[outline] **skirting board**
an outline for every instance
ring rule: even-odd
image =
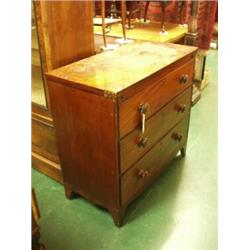
[[[61,172],[60,165],[53,162],[47,159],[36,153],[32,152],[32,167],[37,170],[59,182],[62,184],[63,184],[63,180]]]

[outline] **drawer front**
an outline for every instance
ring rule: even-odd
[[[130,133],[120,141],[120,151],[121,173],[125,172],[130,166],[140,158],[159,140],[190,111],[191,97],[192,88],[190,87],[182,93],[165,106],[155,114],[148,119],[145,124],[145,132],[143,136],[141,136],[140,128],[137,128]]]
[[[139,125],[140,121],[140,113],[138,109],[141,104],[148,104],[148,108],[147,110],[146,117],[149,117],[180,93],[186,88],[190,86],[192,82],[194,61],[192,58],[189,62],[167,74],[165,77],[158,81],[151,84],[147,87],[141,91],[131,97],[127,100],[122,102],[119,106],[119,124],[120,138],[122,138],[131,131]]]
[[[140,194],[145,188],[149,186],[154,179],[161,173],[168,163],[175,155],[180,148],[185,144],[187,133],[188,126],[189,116],[187,116],[177,125],[156,145],[143,157],[130,169],[121,177],[121,193],[122,205],[126,205]],[[182,135],[182,139],[178,141],[178,135]]]

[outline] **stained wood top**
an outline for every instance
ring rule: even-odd
[[[166,44],[138,41],[120,47],[113,51],[109,51],[86,58],[79,61],[54,70],[46,74],[49,79],[56,80],[61,79],[94,88],[99,90],[108,91],[115,93],[117,93],[130,86],[138,82],[189,54],[195,52],[197,48],[193,47],[167,43]]]

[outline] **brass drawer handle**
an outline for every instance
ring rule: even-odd
[[[182,135],[177,133],[173,133],[172,138],[175,140],[180,142],[182,140],[183,136]]]
[[[137,174],[138,177],[144,179],[148,177],[149,173],[147,170],[140,169]]]
[[[144,147],[142,148],[146,147],[146,146],[148,142],[148,138],[146,137],[141,136],[141,138],[140,136],[137,144],[139,147]]]
[[[142,136],[145,132],[145,127],[146,113],[149,107],[149,104],[147,103],[142,103],[144,104],[140,104],[138,108],[139,111],[141,115],[141,130]]]
[[[177,107],[177,112],[179,112],[184,113],[186,110],[186,105],[184,104],[179,104]]]
[[[181,75],[179,80],[180,84],[184,84],[188,82],[188,74],[183,74]]]

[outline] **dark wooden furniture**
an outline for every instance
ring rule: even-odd
[[[106,17],[110,17],[110,19],[116,19],[120,16],[121,18],[122,14],[122,1],[124,1],[124,2],[126,5],[126,17],[128,21],[126,27],[127,29],[131,29],[134,28],[131,22],[132,17],[134,17],[138,12],[140,17],[141,15],[141,1],[127,1],[123,0],[121,1],[119,0],[113,0],[111,1],[105,1],[105,14],[104,14]],[[101,14],[102,10],[101,3],[96,1],[95,4],[95,14]]]
[[[162,0],[164,1],[159,1],[159,2],[161,9],[161,32],[163,33],[167,32],[165,30],[165,19],[166,15],[165,10],[166,6],[171,2],[168,0]],[[149,5],[151,1],[146,1],[144,13],[144,22],[146,22],[147,18],[147,14]]]
[[[166,10],[166,6],[172,2],[169,0],[164,0],[160,1],[156,1],[159,2],[161,9],[161,33],[165,33],[166,32],[165,28]],[[180,21],[180,22],[183,26],[183,21],[182,14],[184,10],[186,3],[186,1],[180,1],[178,2],[180,5],[180,10],[179,15],[181,20]],[[152,1],[146,1],[145,5],[144,14],[144,22],[148,21],[147,20],[147,17],[148,9],[150,2],[154,2]]]
[[[197,31],[197,25],[198,11],[200,3],[200,1],[191,0],[191,8],[188,23],[188,31],[186,35],[184,40],[184,44],[187,45],[195,46],[198,32]],[[196,58],[195,69],[194,82],[198,83],[198,84],[202,82],[203,74],[205,67],[205,55],[204,50],[199,50],[197,53]],[[192,103],[192,105],[194,105],[200,100],[201,96],[201,92],[197,87],[195,83],[193,86]]]
[[[42,172],[56,180],[62,182],[60,163],[56,143],[54,123],[51,114],[51,107],[49,99],[49,92],[47,87],[47,83],[43,76],[45,72],[89,56],[94,54],[93,17],[93,3],[90,1],[32,1],[33,12],[32,19],[32,89],[35,83],[39,83],[39,87],[44,98],[42,104],[32,98],[32,166]]]
[[[105,27],[106,29],[105,20],[105,0],[101,0],[101,11],[102,27],[103,37],[104,43],[104,47],[107,48],[106,38],[106,34]],[[126,33],[125,29],[126,17],[126,7],[125,0],[121,0],[121,19],[122,27],[123,39],[126,40]]]
[[[128,205],[154,181],[164,170],[180,149],[184,157],[187,141],[191,99],[193,71],[196,48],[173,44],[162,44],[146,42],[135,42],[121,47],[114,51],[100,54],[90,57],[52,71],[46,74],[50,95],[53,118],[55,122],[57,140],[65,187],[66,197],[71,198],[74,193],[78,193],[90,201],[107,209],[112,215],[116,225],[121,225],[123,215]]]
[[[132,29],[135,27],[131,24],[131,20],[133,16],[134,17],[137,14],[139,14],[139,20],[141,17],[141,1],[126,1],[127,17],[128,20],[127,29]]]
[[[38,221],[40,217],[40,213],[34,189],[32,189],[32,250],[45,250],[45,246],[41,243],[40,242],[40,228],[38,225]]]

